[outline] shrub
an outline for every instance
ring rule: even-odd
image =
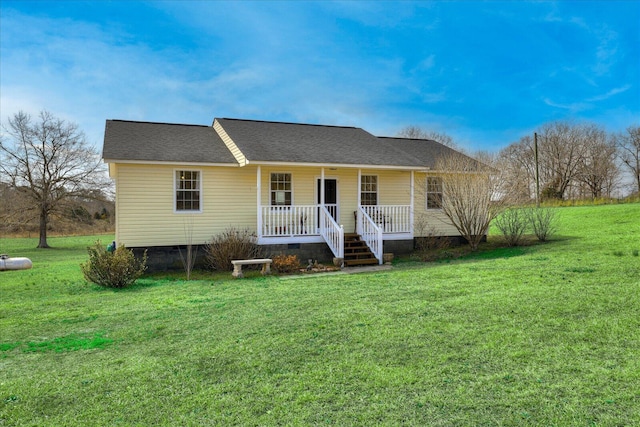
[[[416,234],[424,237],[419,237],[415,239],[415,250],[422,253],[428,251],[446,249],[450,247],[450,241],[445,237],[439,235],[435,227],[429,224],[429,219],[423,215],[416,215],[415,224]]]
[[[288,255],[280,254],[272,257],[272,266],[277,272],[282,273],[291,273],[297,271],[301,268],[301,264],[299,259],[297,255]]]
[[[212,240],[205,248],[205,256],[207,264],[214,270],[229,271],[233,268],[231,260],[261,258],[261,251],[259,247],[256,243],[256,235],[247,229],[240,230],[232,227],[217,235],[213,236]]]
[[[112,252],[107,251],[99,240],[94,245],[87,248],[89,256],[89,261],[80,265],[81,269],[86,280],[104,287],[115,288],[124,288],[134,283],[144,272],[146,268],[147,255],[145,250],[142,260],[137,260],[132,251],[127,249],[122,245],[118,247]]]
[[[557,226],[557,221],[556,210],[546,207],[539,208],[532,208],[530,211],[530,222],[534,232],[539,241],[545,242],[556,230]]]
[[[66,216],[72,220],[86,224],[93,224],[93,218],[89,212],[84,206],[80,205],[76,205],[69,208],[66,213]]]
[[[521,244],[522,238],[524,233],[528,227],[530,220],[528,212],[522,209],[516,208],[509,208],[495,218],[494,223],[496,227],[500,230],[508,246],[517,246]]]

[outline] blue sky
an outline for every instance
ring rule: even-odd
[[[355,1],[332,2],[118,1],[1,1],[0,6],[0,113],[3,123],[19,109],[36,115],[42,108],[80,125],[90,141],[101,148],[105,119],[211,124],[214,117],[225,117],[356,126],[381,136],[392,136],[408,124],[449,134],[468,150],[498,150],[552,120],[594,121],[613,133],[640,122],[640,1],[469,1],[377,2]]]

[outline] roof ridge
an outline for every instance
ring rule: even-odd
[[[379,136],[376,138],[385,139],[394,139],[407,140],[420,141],[424,141],[439,142],[435,140],[426,138],[414,138],[404,137],[398,136],[400,137],[383,136]]]
[[[228,118],[224,117],[219,119],[222,120],[242,121],[247,122],[265,123],[278,124],[284,124],[305,126],[326,127],[340,128],[347,129],[360,129],[364,130],[364,129],[354,126],[330,125],[324,124],[302,123],[294,122],[276,121],[264,120],[248,119]]]
[[[163,122],[146,121],[136,120],[114,119],[107,119],[107,121],[116,122],[134,123],[147,124],[158,124],[162,125],[181,126],[186,126],[203,127],[210,128],[211,126],[210,125],[194,124],[175,123]]]

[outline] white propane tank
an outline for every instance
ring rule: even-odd
[[[17,270],[28,269],[32,268],[32,263],[30,259],[23,257],[10,257],[7,255],[0,255],[0,271],[11,270]]]

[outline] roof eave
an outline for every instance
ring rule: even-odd
[[[247,160],[247,164],[267,166],[285,166],[314,167],[337,168],[366,169],[374,169],[420,171],[429,171],[430,167],[425,166],[387,165],[365,164],[326,163],[297,162],[277,161],[257,161],[253,160],[251,161]]]
[[[109,164],[128,164],[163,165],[175,165],[198,166],[205,166],[228,167],[240,167],[241,165],[237,163],[226,163],[204,162],[191,162],[169,161],[153,160],[117,159],[103,158],[104,163]]]

